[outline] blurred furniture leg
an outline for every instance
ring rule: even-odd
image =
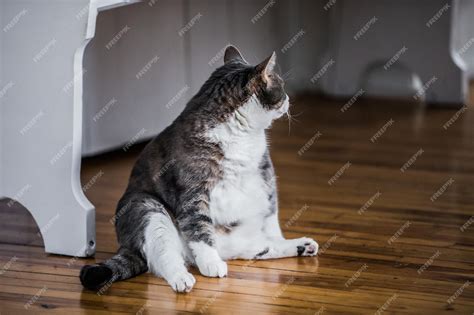
[[[456,52],[452,49],[454,22],[458,1],[425,1],[415,2],[407,0],[395,1],[386,0],[378,1],[362,0],[364,1],[341,1],[331,9],[330,28],[331,39],[326,61],[334,60],[328,67],[327,74],[322,79],[324,92],[335,97],[353,97],[361,88],[368,94],[375,94],[386,96],[404,97],[413,100],[450,107],[459,107],[467,102],[468,77]]]

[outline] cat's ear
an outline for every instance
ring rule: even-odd
[[[256,69],[258,73],[262,75],[263,78],[267,83],[269,79],[269,75],[273,72],[276,65],[276,54],[274,51],[272,54],[261,63],[256,66]]]
[[[237,48],[231,45],[228,45],[225,51],[224,58],[224,63],[226,64],[232,61],[239,61],[245,63],[247,63]]]

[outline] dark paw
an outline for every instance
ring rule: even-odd
[[[111,269],[103,265],[85,265],[81,270],[80,275],[80,279],[83,286],[88,289],[96,291],[108,283],[113,277],[113,273]]]

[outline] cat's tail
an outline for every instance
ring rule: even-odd
[[[83,286],[88,289],[93,290],[107,290],[113,282],[130,278],[138,275],[147,271],[148,269],[146,261],[140,254],[125,248],[120,248],[116,255],[102,263],[91,265],[86,265],[82,267],[80,274],[80,279]]]

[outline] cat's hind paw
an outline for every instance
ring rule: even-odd
[[[314,256],[318,253],[319,246],[317,242],[310,238],[305,237],[299,239],[301,244],[297,246],[297,252],[298,256]]]
[[[193,275],[190,273],[186,271],[182,271],[175,274],[169,279],[166,279],[168,283],[172,288],[174,291],[179,292],[190,292],[194,285],[196,281]]]

